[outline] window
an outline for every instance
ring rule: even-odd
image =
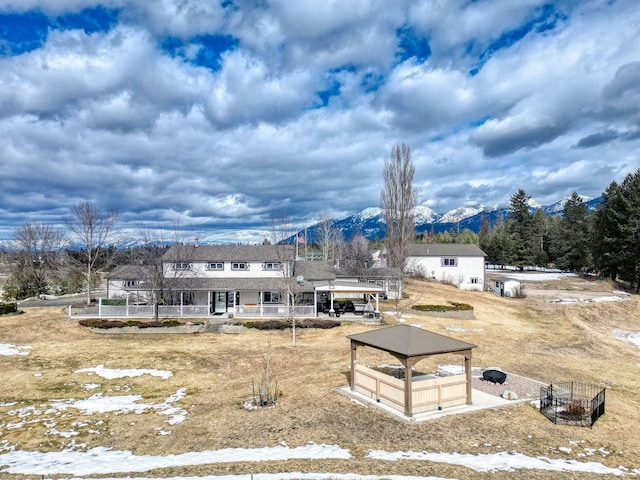
[[[263,302],[266,303],[279,303],[280,301],[280,292],[263,292]]]
[[[280,270],[280,263],[278,262],[265,262],[263,265],[263,270]]]
[[[455,258],[443,258],[442,261],[442,266],[456,266],[457,264],[457,259]]]
[[[234,270],[249,270],[249,263],[245,262],[232,262],[231,265],[231,269]]]
[[[172,269],[177,271],[190,270],[191,270],[191,264],[186,262],[176,262],[172,264]]]
[[[477,277],[474,277],[470,278],[470,283],[473,284],[478,284],[480,283],[480,279]]]
[[[207,270],[224,270],[224,263],[222,262],[209,262],[206,267]]]

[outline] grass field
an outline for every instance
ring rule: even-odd
[[[611,296],[616,286],[610,283],[572,279],[525,282],[526,299],[504,299],[487,292],[463,292],[451,286],[413,280],[405,287],[410,297],[402,304],[462,302],[474,306],[474,320],[457,320],[417,315],[402,319],[426,329],[475,344],[473,364],[480,367],[494,366],[547,383],[572,380],[607,386],[606,413],[591,429],[554,425],[528,404],[446,417],[411,425],[375,408],[365,407],[334,391],[348,383],[350,350],[347,335],[378,327],[348,324],[329,330],[298,330],[296,348],[291,346],[291,332],[248,332],[239,334],[141,335],[93,334],[66,317],[66,308],[56,307],[27,309],[24,315],[0,317],[0,344],[27,347],[22,355],[0,355],[0,448],[39,452],[102,447],[149,455],[166,455],[234,447],[257,448],[284,444],[293,447],[314,443],[336,445],[350,450],[350,460],[329,459],[223,463],[155,470],[144,474],[159,477],[261,472],[319,472],[429,476],[448,478],[512,478],[513,473],[504,471],[485,473],[446,463],[415,460],[389,461],[366,458],[370,450],[448,452],[477,455],[509,452],[640,470],[640,353],[636,345],[621,340],[621,334],[640,332],[640,298],[626,295],[623,301],[553,302],[554,298]],[[185,421],[171,425],[158,407],[137,412],[85,412],[70,408],[47,414],[52,403],[83,399],[95,395],[139,395],[143,403],[161,405],[182,388],[186,393],[170,404],[185,411]],[[259,380],[268,353],[271,375],[277,375],[281,395],[278,407],[249,412],[242,405],[251,395],[251,379]],[[107,379],[81,370],[99,366],[115,369],[154,369],[173,372],[166,380],[153,375]],[[597,474],[527,470],[520,478],[596,478]],[[396,363],[392,357],[367,349],[358,350],[360,362],[370,364]],[[3,475],[11,479],[40,478],[34,475]],[[385,314],[385,323],[396,324],[395,315]],[[456,357],[435,359],[439,363],[459,361]],[[383,312],[392,311],[392,304],[380,306]]]

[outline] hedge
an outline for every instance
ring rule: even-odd
[[[126,321],[98,319],[83,319],[79,321],[79,325],[91,328],[107,329],[129,327],[137,327],[142,329],[147,328],[161,328],[174,327],[182,325],[178,320],[166,320],[161,322],[149,321],[145,322],[133,320]]]
[[[460,311],[464,311],[473,310],[473,306],[463,303],[451,302],[450,301],[451,305],[416,305],[412,307],[413,310],[429,312],[439,312]]]
[[[15,303],[0,303],[0,315],[3,315],[17,312],[17,303],[13,302]]]
[[[286,319],[270,319],[268,320],[253,320],[242,322],[242,325],[247,328],[254,328],[260,330],[284,330],[292,327],[291,321]],[[305,319],[296,321],[296,328],[308,328],[327,329],[336,327],[341,325],[341,322],[333,320],[317,319]]]

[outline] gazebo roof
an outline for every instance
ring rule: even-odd
[[[366,346],[370,346],[393,354],[408,358],[422,356],[466,351],[476,347],[476,345],[465,342],[416,327],[407,325],[398,325],[347,336],[347,338]]]

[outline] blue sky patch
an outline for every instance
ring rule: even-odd
[[[219,71],[221,67],[221,57],[224,52],[235,49],[239,43],[237,39],[228,35],[200,35],[192,39],[187,44],[182,40],[176,37],[167,37],[162,40],[161,45],[162,50],[174,57],[180,57],[185,59],[195,65],[207,68],[213,71]],[[188,58],[185,49],[190,44],[200,45],[200,48],[194,58]]]
[[[520,41],[531,32],[542,33],[555,29],[559,21],[567,20],[568,16],[561,12],[557,12],[554,5],[550,4],[546,4],[537,9],[537,14],[532,19],[512,30],[504,32],[485,49],[480,55],[477,63],[469,72],[470,75],[475,75],[481,70],[483,66],[497,51],[508,48]],[[467,50],[473,46],[469,45]]]
[[[400,62],[402,62],[410,58],[415,57],[421,64],[431,56],[431,50],[428,42],[425,38],[418,36],[412,28],[405,26],[399,29],[398,29],[396,33],[399,40],[399,51],[398,55]]]
[[[100,31],[107,31],[117,23],[119,11],[100,7],[85,9],[76,14],[69,14],[56,17],[49,17],[38,11],[31,11],[19,14],[0,14],[0,55],[5,56],[19,55],[42,47],[46,40],[50,29],[59,30],[82,29],[88,34]]]

